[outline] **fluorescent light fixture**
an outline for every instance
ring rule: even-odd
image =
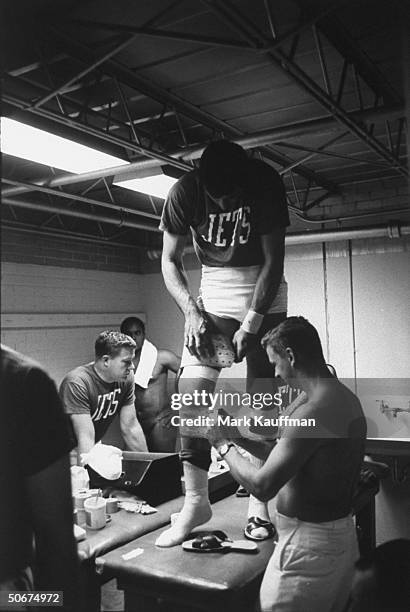
[[[1,117],[1,148],[3,153],[76,174],[123,165],[128,165],[129,162],[87,146],[5,117]],[[118,181],[114,181],[114,185],[124,188],[164,199],[168,192],[179,176],[183,173],[169,166],[158,166],[135,179],[135,173],[118,177]]]
[[[90,171],[108,168],[128,164],[128,162],[116,157],[99,151],[87,146],[2,116],[1,121],[1,148],[3,153],[77,174]]]
[[[114,185],[142,193],[151,195],[160,198],[165,199],[171,187],[176,183],[178,179],[164,174],[158,174],[160,175],[149,176],[120,181],[115,181]]]

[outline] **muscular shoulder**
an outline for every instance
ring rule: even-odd
[[[62,384],[79,384],[77,385],[85,384],[93,378],[92,364],[81,365],[75,368],[67,373],[62,382]]]
[[[165,206],[174,204],[182,204],[191,205],[195,203],[198,190],[198,176],[196,171],[191,171],[180,178],[171,188],[166,199]]]
[[[307,436],[326,438],[366,438],[366,421],[359,400],[353,393],[338,381],[334,380],[325,386],[313,397],[298,405],[291,415],[294,419],[314,419],[314,424],[308,426]],[[294,434],[299,435],[301,430],[296,421]],[[289,428],[287,427],[285,432],[289,435]]]

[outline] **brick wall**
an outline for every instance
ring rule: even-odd
[[[23,232],[3,227],[2,236],[2,261],[64,267],[134,273],[140,273],[139,248],[117,246],[96,242],[89,242],[61,237],[52,237],[40,233],[36,234]]]

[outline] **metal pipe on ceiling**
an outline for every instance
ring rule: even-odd
[[[41,202],[35,202],[24,200],[17,200],[10,198],[3,198],[2,202],[7,205],[38,211],[53,213],[89,220],[96,222],[102,222],[112,224],[118,227],[126,227],[153,232],[158,232],[160,231],[157,226],[145,223],[134,221],[128,218],[123,218],[121,215],[121,210],[118,210],[119,214],[117,218],[110,216],[99,214],[94,215],[88,212],[69,209],[61,205],[52,205]]]
[[[410,235],[410,225],[402,225],[398,223],[391,223],[372,226],[366,226],[359,228],[348,228],[341,230],[312,230],[286,235],[285,240],[286,246],[301,245],[348,240],[353,240],[384,237],[393,238],[398,238],[406,235]],[[159,259],[162,253],[160,249],[147,250],[147,257],[152,260]],[[195,252],[193,246],[187,246],[184,251],[185,254],[192,254]]]
[[[153,220],[159,222],[161,216],[150,213],[125,206],[117,202],[109,202],[88,198],[80,194],[73,194],[42,186],[28,183],[21,181],[3,178],[3,182],[27,188],[29,191],[33,190],[48,194],[53,196],[81,202],[89,205],[108,209],[124,213],[129,213],[133,215],[145,217]]]
[[[178,160],[182,159],[186,162],[200,157],[205,147],[197,146],[177,150],[166,154],[162,154],[163,160],[155,159],[139,159],[129,164],[80,174],[68,174],[51,179],[47,177],[36,180],[36,184],[51,187],[63,186],[109,176],[119,177],[130,172],[136,173],[147,170],[157,168],[165,163],[172,163],[173,158],[182,170],[182,162]],[[274,143],[285,138],[303,136],[307,134],[340,130],[341,126],[335,122],[332,118],[325,117],[317,119],[290,124],[238,137],[232,137],[232,141],[247,149]],[[400,106],[387,109],[369,109],[360,113],[354,113],[354,117],[363,121],[383,119],[402,114],[403,110]],[[9,197],[30,191],[22,187],[5,189],[2,194]],[[84,132],[88,131],[88,126],[84,126]],[[189,169],[189,165],[185,165],[185,169]]]

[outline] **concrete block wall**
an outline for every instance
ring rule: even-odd
[[[140,277],[135,274],[119,273],[96,270],[89,270],[22,263],[3,262],[2,269],[2,342],[40,361],[48,370],[58,383],[67,371],[80,364],[89,361],[93,358],[93,348],[95,339],[99,332],[109,328],[118,328],[121,321],[125,316],[141,313],[143,301]]]
[[[102,242],[89,242],[76,239],[65,238],[58,236],[54,237],[39,233],[27,233],[3,227],[2,236],[2,257],[3,261],[61,267],[131,273],[139,273],[139,249],[135,248],[109,245]]]
[[[381,181],[376,175],[374,182],[360,183],[356,185],[346,185],[343,190],[343,195],[335,195],[328,198],[322,202],[309,212],[309,216],[314,218],[326,213],[326,216],[331,218],[339,216],[353,215],[370,211],[382,211],[400,209],[409,209],[409,186],[405,178],[394,177],[394,180],[384,179]],[[376,216],[371,217],[371,223],[383,222],[389,219],[388,214],[382,214],[378,220]],[[354,221],[355,224],[369,224],[369,218],[359,218]],[[342,223],[346,226],[353,225],[353,220],[347,220]],[[401,215],[393,214],[394,219],[403,218],[404,212]],[[292,229],[295,229],[294,224],[292,218]]]

